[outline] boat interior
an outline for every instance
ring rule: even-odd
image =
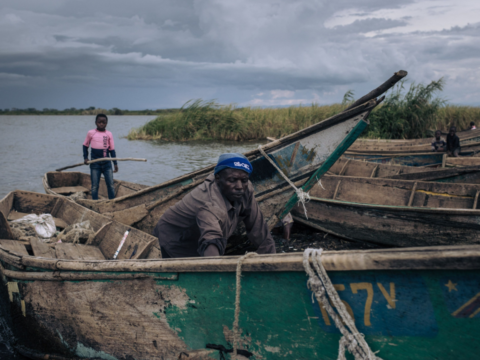
[[[368,204],[433,208],[456,209],[468,209],[473,210],[477,209],[478,199],[480,192],[480,185],[474,184],[454,184],[438,182],[429,182],[401,180],[378,178],[364,178],[332,175],[321,179],[321,185],[317,184],[310,190],[310,196],[319,199],[341,200],[346,202]]]
[[[19,254],[50,258],[77,260],[148,259],[161,258],[161,253],[157,238],[126,225],[113,221],[109,218],[85,208],[66,198],[18,190],[8,194],[0,203],[0,243],[0,247]],[[49,239],[41,239],[33,233],[29,236],[17,231],[13,222],[29,214],[51,214],[55,223],[56,233]],[[119,246],[125,236],[126,238],[123,244]],[[74,225],[82,224],[83,228]],[[71,230],[73,235],[69,236]]]
[[[91,199],[91,179],[90,174],[79,172],[58,172],[54,171],[46,173],[43,180],[45,189],[48,193],[68,196],[80,192],[85,194],[85,198]],[[134,193],[149,186],[114,179],[115,196],[118,197]],[[108,199],[108,194],[106,184],[103,176],[100,181],[98,194],[100,199]]]

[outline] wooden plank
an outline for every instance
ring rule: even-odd
[[[442,168],[445,168],[446,164],[446,162],[447,154],[443,154],[442,161]]]
[[[63,186],[65,187],[52,188],[50,189],[54,192],[58,194],[68,194],[80,192],[84,192],[85,193],[89,191],[88,189],[82,186]]]
[[[115,212],[109,213],[104,213],[104,215],[110,217],[114,220],[127,225],[132,225],[141,220],[148,215],[149,211],[144,204],[137,206],[123,210]]]
[[[106,260],[102,253],[98,248],[94,246],[78,244],[66,243],[57,243],[55,247],[56,256],[58,259],[81,260]]]
[[[290,158],[290,163],[293,164],[298,151],[299,145],[300,147],[300,142],[298,141],[295,145],[294,149],[292,153],[291,160]]]
[[[478,199],[480,192],[480,190],[476,192],[473,205],[473,209],[476,209],[477,207]]]
[[[37,239],[32,239],[30,240],[30,244],[32,248],[34,255],[38,257],[51,258],[56,258],[56,253],[55,249],[54,249],[48,245]]]
[[[348,159],[343,166],[339,173],[340,176],[345,174],[346,169],[349,163],[350,163],[350,159]]]
[[[6,239],[13,240],[14,238],[12,231],[8,222],[6,218],[3,213],[4,212],[0,212],[0,239]]]
[[[374,178],[379,165],[376,165],[373,170],[370,176],[370,178]]]
[[[4,248],[10,251],[20,255],[29,255],[23,242],[18,242],[14,240],[0,240],[0,245]]]
[[[407,206],[411,206],[413,202],[415,194],[415,193],[417,186],[418,183],[416,181],[413,186],[409,200]]]
[[[9,221],[17,220],[22,218],[25,216],[30,215],[30,214],[13,211],[9,213],[8,218]],[[64,227],[65,229],[68,225],[65,221],[59,218],[56,218],[52,216],[56,226],[63,229]]]
[[[109,229],[109,228],[112,224],[112,222],[109,222],[101,227],[95,234],[93,238],[90,243],[87,241],[86,245],[91,245],[98,246],[101,242],[107,233]]]
[[[158,241],[157,239],[154,239],[147,243],[145,242],[141,245],[142,247],[139,246],[138,250],[137,250],[136,254],[134,254],[132,253],[131,259],[143,259],[147,257],[150,252],[152,248]]]

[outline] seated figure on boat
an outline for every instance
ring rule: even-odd
[[[163,258],[210,256],[219,256],[225,253],[228,238],[233,234],[239,221],[243,221],[250,241],[257,247],[257,253],[262,254],[275,253],[275,244],[254,195],[254,189],[248,178],[252,171],[252,165],[244,155],[233,153],[227,153],[220,156],[213,174],[208,176],[205,181],[188,194],[179,202],[167,210],[160,219],[155,228],[153,233],[159,240]]]
[[[445,152],[446,150],[446,142],[442,139],[441,138],[441,132],[440,130],[436,130],[435,133],[435,142],[434,140],[431,144],[432,148],[432,151],[437,152]]]
[[[476,130],[476,127],[474,122],[472,122],[474,121],[470,122],[470,125],[469,130]]]
[[[449,132],[447,136],[447,142],[446,140],[447,145],[446,147],[448,154],[448,156],[457,157],[458,157],[461,150],[459,137],[456,134],[456,128],[455,126],[451,126]]]

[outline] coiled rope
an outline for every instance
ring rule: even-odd
[[[322,249],[306,249],[303,258],[303,263],[305,270],[309,277],[307,285],[315,296],[319,304],[324,307],[327,312],[334,321],[336,326],[340,331],[343,336],[340,340],[339,347],[339,352],[337,360],[346,360],[345,353],[346,348],[354,356],[355,360],[381,360],[371,350],[369,346],[366,342],[362,333],[359,333],[352,318],[345,307],[329,278],[321,261],[321,257]],[[328,297],[337,310],[338,314],[333,310]],[[314,266],[315,270],[310,266],[310,259]]]
[[[262,146],[259,146],[258,149],[263,156],[271,163],[280,174],[295,191],[296,194],[298,199],[298,203],[301,203],[304,209],[304,213],[307,220],[308,219],[307,212],[305,205],[309,200],[310,202],[310,195],[302,189],[297,188],[294,184],[283,172],[277,165],[273,160],[273,159],[266,154],[263,149]]]

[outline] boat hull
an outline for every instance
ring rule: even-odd
[[[231,348],[235,297],[235,272],[208,272],[204,273],[181,273],[175,280],[95,281],[68,282],[50,281],[21,282],[8,286],[10,299],[9,303],[15,319],[13,328],[20,345],[39,353],[81,357],[124,360],[183,359],[182,354],[195,355],[184,358],[218,359],[218,351],[206,351],[206,344],[222,345],[227,349]],[[349,271],[329,272],[332,281],[371,349],[384,359],[472,359],[477,357],[479,349],[477,335],[480,331],[480,270],[421,270],[379,271]],[[337,359],[340,335],[332,320],[322,309],[307,288],[305,273],[300,271],[278,272],[245,272],[242,277],[240,328],[240,349],[245,349],[259,359]]]

